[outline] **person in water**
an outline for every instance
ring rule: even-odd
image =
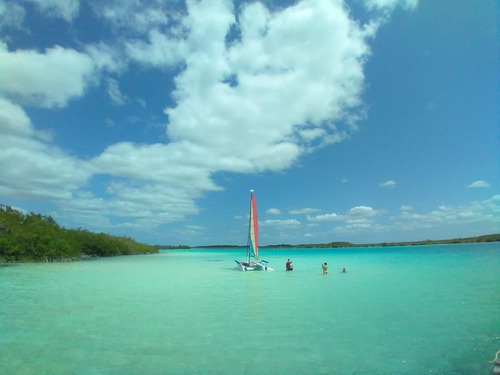
[[[323,274],[327,274],[328,272],[328,267],[327,262],[325,262],[322,264],[322,268]]]
[[[343,267],[342,273],[347,273],[346,269],[344,268]]]
[[[291,260],[289,259],[288,259],[285,265],[286,269],[286,271],[293,271],[293,264]]]

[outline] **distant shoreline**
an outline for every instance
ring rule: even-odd
[[[500,234],[492,234],[473,237],[438,240],[430,240],[399,242],[384,242],[380,243],[358,244],[347,242],[336,242],[316,244],[299,244],[295,245],[287,244],[280,244],[260,246],[260,248],[311,248],[347,248],[370,247],[383,247],[406,246],[417,246],[428,245],[449,244],[472,243],[479,243],[500,242]],[[213,248],[244,248],[247,246],[237,245],[206,245],[204,246],[194,246],[190,247],[186,246],[176,248],[171,246],[165,247],[165,248],[158,246],[158,248],[166,250],[171,249],[190,249]]]

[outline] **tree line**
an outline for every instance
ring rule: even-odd
[[[128,237],[113,236],[105,233],[95,233],[82,229],[67,229],[59,226],[51,216],[37,214],[33,213],[25,214],[6,205],[0,205],[0,260],[7,261],[47,261],[79,258],[83,255],[92,256],[110,256],[154,253],[158,252],[158,247],[139,243]]]

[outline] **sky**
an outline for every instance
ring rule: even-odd
[[[249,189],[254,189],[258,208],[261,245],[346,242],[367,243],[443,239],[500,233],[500,107],[500,5],[496,0],[470,1],[440,0],[277,0],[255,1],[203,0],[0,0],[0,203],[23,211],[52,216],[62,226],[131,237],[142,243],[166,245],[245,245],[248,232]]]

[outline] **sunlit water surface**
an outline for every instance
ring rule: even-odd
[[[0,267],[0,374],[412,374],[490,374],[493,368],[490,362],[500,347],[500,243],[483,244],[356,249],[300,250],[262,250],[262,257],[277,269],[272,272],[243,272],[236,269],[234,260],[242,257],[243,250],[210,250],[172,251],[154,255],[105,258],[74,263],[26,264]],[[296,266],[293,272],[283,271],[286,258],[291,258]],[[322,275],[321,264],[326,261],[329,265],[329,274]],[[339,273],[344,266],[347,274]]]

